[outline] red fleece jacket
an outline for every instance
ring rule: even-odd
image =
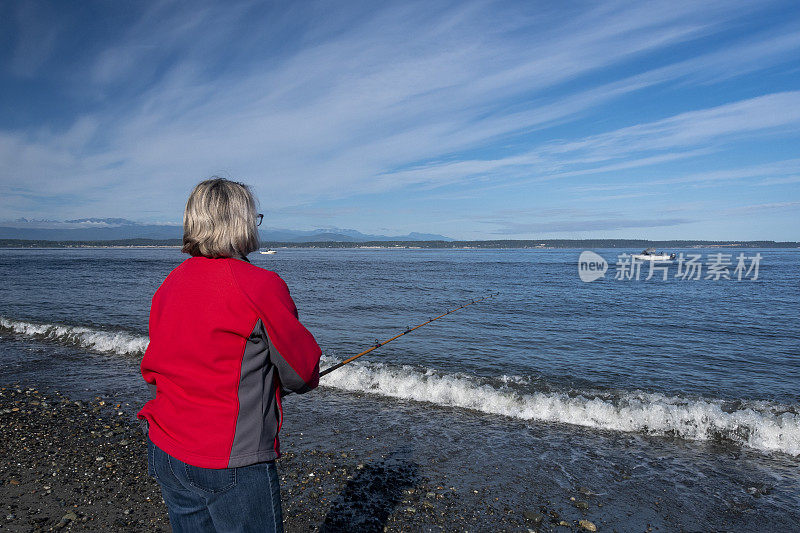
[[[178,460],[200,467],[217,468],[241,466],[276,459],[279,455],[278,434],[282,418],[280,391],[306,392],[318,386],[320,349],[310,332],[299,322],[296,308],[285,283],[278,275],[239,259],[191,257],[171,272],[153,297],[149,324],[150,342],[141,364],[142,376],[156,394],[137,415],[148,423],[150,440]]]

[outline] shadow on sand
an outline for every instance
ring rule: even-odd
[[[374,464],[365,464],[355,477],[349,481],[343,491],[332,504],[320,530],[326,533],[347,531],[382,532],[388,518],[403,497],[403,491],[414,486],[418,479],[418,465],[410,459],[411,455],[407,452],[395,452]]]

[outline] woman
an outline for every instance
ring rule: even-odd
[[[282,531],[282,513],[275,460],[280,456],[278,436],[282,420],[281,391],[306,392],[318,386],[320,348],[299,319],[285,282],[276,274],[250,264],[245,256],[260,247],[257,228],[263,216],[256,213],[254,198],[246,185],[218,178],[200,182],[189,195],[184,216],[183,252],[192,255],[169,274],[153,297],[149,322],[150,342],[140,367],[153,396],[138,414],[148,434],[148,471],[160,483],[173,531]]]

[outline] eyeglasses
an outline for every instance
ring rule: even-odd
[[[264,215],[262,214],[258,214],[256,215],[257,219],[257,226],[260,226],[263,220]]]

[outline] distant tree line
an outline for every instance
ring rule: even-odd
[[[682,240],[656,241],[637,239],[544,239],[542,240],[487,240],[465,241],[383,241],[349,242],[296,242],[282,243],[272,242],[264,243],[264,247],[317,248],[397,247],[454,249],[459,248],[502,248],[511,249],[542,248],[581,249],[604,248],[654,248],[665,249],[709,246],[714,247],[721,246],[735,248],[793,248],[800,247],[800,242],[752,241],[728,241]]]
[[[443,249],[470,248],[489,249],[493,248],[518,249],[535,248],[589,249],[612,248],[653,248],[662,249],[666,251],[677,248],[706,247],[753,248],[800,248],[800,242],[792,241],[734,241],[678,240],[656,241],[638,239],[545,239],[538,240],[417,241],[377,241],[355,242],[316,241],[312,242],[262,242],[264,248],[330,248],[393,247]],[[138,238],[132,239],[85,241],[61,241],[39,240],[0,239],[0,248],[75,248],[98,247],[156,247],[181,246],[181,239],[169,239],[159,240]]]

